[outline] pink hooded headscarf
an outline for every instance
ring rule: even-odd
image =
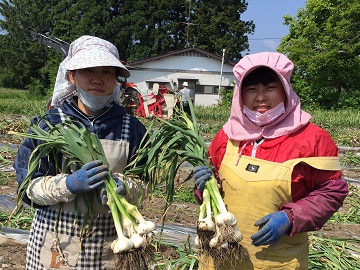
[[[286,56],[280,53],[272,52],[263,52],[245,56],[234,67],[233,72],[236,78],[236,85],[234,91],[230,116],[228,120],[222,128],[229,139],[239,141],[256,140],[262,138],[275,138],[295,132],[308,123],[311,118],[309,114],[301,110],[300,105],[300,100],[296,93],[294,92],[290,83],[290,79],[294,65]],[[263,66],[270,68],[278,75],[283,85],[287,98],[285,106],[285,113],[273,122],[267,125],[260,127],[251,122],[242,112],[243,106],[241,91],[242,80],[252,71]]]

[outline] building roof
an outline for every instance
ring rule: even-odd
[[[135,61],[130,62],[126,63],[130,66],[141,64],[152,61],[157,60],[171,56],[189,56],[193,55],[199,57],[200,56],[212,58],[222,61],[222,56],[217,54],[214,54],[198,48],[192,47],[188,47],[190,48],[180,49],[160,54],[156,56],[146,58]],[[226,63],[232,65],[236,65],[236,62],[234,62],[225,58],[224,59],[224,63]]]

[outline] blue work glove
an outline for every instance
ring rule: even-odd
[[[252,244],[255,246],[266,245],[271,244],[276,242],[289,230],[291,226],[290,221],[288,217],[284,211],[278,211],[280,212],[275,212],[268,215],[262,218],[255,222],[254,226],[259,226],[264,225],[258,232],[251,236],[252,240]]]
[[[104,183],[104,180],[108,173],[108,167],[105,165],[101,165],[104,163],[100,160],[97,160],[86,163],[82,168],[67,176],[66,181],[66,185],[69,191],[73,194],[77,194],[87,192],[100,186]]]
[[[116,193],[122,196],[125,196],[126,195],[126,191],[125,184],[120,179],[116,178],[113,179],[117,182],[116,183],[117,186]]]
[[[113,178],[116,182],[117,187],[116,192],[118,194],[122,196],[125,196],[126,194],[126,190],[125,185],[121,180],[117,178]],[[100,191],[101,201],[103,205],[106,205],[108,200],[107,193],[106,189],[104,188]]]
[[[212,170],[208,167],[204,166],[195,166],[193,170],[193,175],[197,189],[201,191],[201,192],[204,190],[206,182],[207,181],[209,180],[212,174]]]

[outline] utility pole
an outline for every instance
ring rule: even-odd
[[[226,49],[223,49],[222,61],[221,65],[220,76],[219,88],[218,93],[218,101],[220,104],[221,98],[221,92],[220,94],[221,90],[220,92],[221,88],[222,78],[223,69],[224,61],[225,53]]]
[[[191,23],[190,25],[191,9],[191,0],[188,0],[189,4],[188,17],[187,29],[186,40],[186,47],[189,47],[189,30]]]

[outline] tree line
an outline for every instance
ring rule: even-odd
[[[52,90],[58,66],[63,58],[58,51],[47,48],[31,38],[30,30],[70,43],[81,35],[94,35],[108,40],[116,45],[123,61],[128,62],[192,46],[220,55],[225,48],[228,60],[237,61],[241,59],[241,52],[248,51],[248,36],[254,33],[255,26],[252,20],[244,21],[241,16],[246,10],[248,1],[242,0],[114,0],[5,0],[0,2],[0,13],[3,17],[0,21],[0,79],[0,86],[5,87],[31,90],[33,94],[45,95]],[[325,108],[358,107],[360,103],[359,75],[360,69],[360,2],[355,0],[308,0],[304,9],[299,9],[296,16],[284,15],[284,24],[289,26],[289,32],[281,41],[278,51],[286,54],[296,64],[292,79],[293,87],[300,97],[304,105]]]
[[[304,105],[329,109],[344,108],[359,108],[360,102],[360,1],[354,0],[308,0],[306,4],[305,8],[299,10],[296,17],[292,17],[288,15],[284,16],[284,23],[289,26],[289,32],[282,40],[278,50],[288,55],[291,60],[295,63],[294,80],[293,87],[302,100]]]
[[[51,37],[58,38],[69,43],[83,35],[93,35],[108,40],[116,45],[119,51],[121,60],[128,62],[191,46],[193,46],[221,55],[224,47],[227,51],[227,57],[235,61],[241,59],[240,52],[248,49],[248,40],[247,35],[253,33],[254,25],[252,21],[241,21],[241,14],[246,10],[247,4],[244,0],[231,0],[185,1],[171,0],[77,0],[5,0],[0,3],[0,13],[3,17],[0,27],[4,34],[0,36],[0,87],[24,88],[44,86],[43,90],[50,89],[56,76],[57,68],[62,58],[59,52],[47,48],[39,43],[32,40],[29,28],[37,32]]]

